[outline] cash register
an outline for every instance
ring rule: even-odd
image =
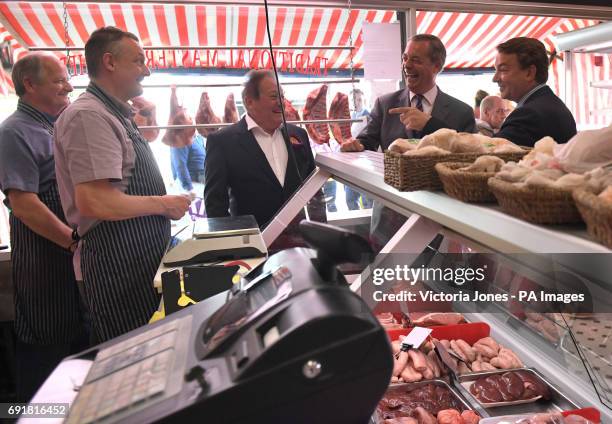
[[[353,233],[323,224],[302,222],[304,239],[317,249],[296,248],[279,252],[271,257],[233,289],[180,311],[153,325],[145,326],[77,355],[71,358],[90,358],[93,362],[65,421],[69,423],[114,422],[142,423],[155,422],[195,422],[236,424],[269,423],[367,423],[389,383],[392,369],[392,352],[385,332],[362,299],[352,291],[335,266],[341,262],[358,262],[369,249],[366,241]]]

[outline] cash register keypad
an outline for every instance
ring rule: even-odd
[[[112,416],[127,410],[148,405],[161,399],[163,394],[173,395],[167,391],[173,376],[172,371],[177,350],[177,337],[185,331],[180,326],[182,320],[177,320],[150,330],[99,352],[76,399],[69,412],[67,423],[86,423],[114,420]],[[178,347],[179,351],[184,350]]]

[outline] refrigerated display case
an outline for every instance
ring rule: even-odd
[[[371,270],[385,254],[401,254],[404,259],[423,261],[424,251],[429,265],[443,262],[454,255],[482,253],[494,258],[496,269],[486,288],[491,293],[511,292],[526,283],[544,287],[549,283],[554,287],[572,286],[587,297],[588,311],[576,309],[558,312],[530,312],[526,308],[501,302],[487,304],[470,302],[452,302],[452,310],[462,313],[469,322],[484,322],[490,325],[492,338],[518,354],[526,366],[535,368],[565,396],[579,407],[595,407],[602,413],[602,423],[612,422],[612,346],[607,341],[612,332],[612,316],[609,312],[612,287],[608,276],[612,274],[611,250],[589,238],[583,225],[545,226],[533,225],[505,214],[496,206],[481,206],[460,202],[440,192],[400,192],[384,183],[383,153],[367,151],[359,153],[325,153],[316,155],[317,169],[262,233],[268,247],[287,238],[296,216],[330,178],[340,184],[346,184],[374,199],[374,208],[367,210],[370,215],[378,215],[377,208],[384,206],[388,211],[384,218],[388,234],[376,234],[378,230],[370,225],[378,219],[362,215],[335,220],[334,213],[324,214],[328,223],[352,229],[369,239],[378,256],[375,262],[343,270],[354,291],[369,294],[366,286]],[[380,304],[366,300],[370,307],[380,309]],[[294,233],[291,238],[293,244],[300,238]],[[407,312],[407,304],[401,304],[402,311]],[[542,320],[541,327],[534,320]],[[436,291],[435,284],[428,287]]]

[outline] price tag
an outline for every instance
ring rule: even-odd
[[[403,338],[402,344],[409,344],[412,348],[417,349],[420,347],[430,334],[432,331],[431,329],[422,327],[414,327],[408,335]]]

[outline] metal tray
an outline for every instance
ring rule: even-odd
[[[390,391],[405,390],[413,390],[425,385],[430,384],[446,387],[459,403],[463,406],[465,410],[472,410],[474,409],[470,404],[455,388],[445,381],[440,379],[436,379],[432,380],[428,380],[412,383],[406,383],[394,384],[390,386],[385,394]],[[380,424],[384,422],[384,420],[377,407],[368,424]]]
[[[578,405],[565,396],[562,392],[534,368],[521,368],[517,369],[492,371],[468,374],[459,376],[458,380],[465,390],[462,391],[470,402],[479,405],[487,415],[493,417],[528,413],[553,412],[557,411],[579,409]],[[512,405],[491,407],[487,407],[471,394],[467,388],[465,383],[469,383],[476,380],[481,377],[486,376],[505,373],[511,371],[517,371],[520,370],[532,373],[548,386],[551,393],[551,400],[543,400],[541,399],[531,403],[520,403]]]

